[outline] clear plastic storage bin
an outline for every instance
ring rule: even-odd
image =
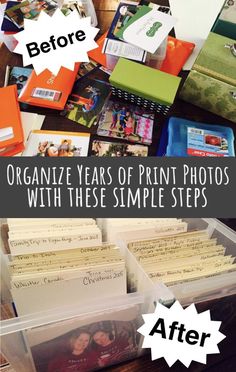
[[[129,294],[100,300],[98,299],[71,305],[63,306],[43,312],[39,312],[1,322],[1,333],[2,351],[16,372],[51,372],[58,365],[65,365],[68,361],[71,350],[72,341],[82,333],[87,339],[87,353],[83,358],[85,364],[89,353],[93,364],[89,366],[89,370],[102,368],[138,357],[143,354],[142,343],[142,338],[137,330],[143,323],[142,314],[153,312],[156,301],[168,306],[173,303],[174,297],[184,305],[206,301],[231,295],[236,293],[236,274],[232,273],[195,281],[180,285],[167,288],[162,282],[154,285],[137,261],[127,248],[127,239],[119,234],[118,242],[126,260],[128,286]],[[188,230],[206,230],[210,237],[217,238],[217,242],[226,247],[226,254],[236,255],[236,233],[215,219],[202,219],[184,219],[188,224]],[[98,332],[106,333],[114,342],[113,346],[119,350],[119,358],[112,358],[108,352],[102,352],[94,346],[94,341],[99,334]]]
[[[178,301],[184,306],[195,303],[206,301],[236,294],[236,272],[212,276],[211,278],[200,279],[173,286],[168,287],[169,290]],[[194,219],[184,219],[182,220],[188,223],[188,231],[199,230],[206,230],[210,238],[216,238],[218,244],[222,244],[226,249],[226,255],[231,255],[236,258],[236,233],[231,229],[216,219],[192,218]],[[127,240],[126,233],[122,234],[119,233],[116,242],[121,248],[126,256],[126,260],[128,264],[128,269],[135,280],[131,285],[135,290],[140,291],[144,290],[144,288],[155,288],[156,286],[148,276],[132,254],[128,251],[127,246],[128,242],[136,239],[130,239],[130,232]],[[158,287],[162,284],[163,288],[168,288],[162,283],[158,283]],[[150,238],[156,238],[153,234]]]
[[[148,53],[147,55],[147,59],[145,64],[150,67],[157,69],[160,69],[163,62],[166,56],[168,38],[166,38],[154,54]],[[106,58],[107,68],[112,71],[113,71],[119,59],[119,57],[113,55],[107,54],[106,53]]]
[[[63,371],[63,369],[57,369],[56,366],[68,366],[76,363],[79,359],[72,357],[71,341],[79,337],[87,338],[86,351],[83,355],[84,368],[87,365],[89,371],[105,367],[138,357],[143,354],[142,343],[142,337],[136,330],[143,324],[142,315],[153,311],[155,302],[159,300],[153,291],[143,294],[130,294],[105,300],[87,302],[84,306],[62,307],[45,312],[38,313],[8,320],[1,322],[1,339],[2,351],[16,372],[44,372]],[[96,348],[100,333],[109,335],[111,348],[105,347],[105,354],[100,348]],[[114,357],[114,350],[118,352]]]

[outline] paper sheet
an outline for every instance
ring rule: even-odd
[[[176,37],[183,40],[195,43],[196,45],[195,49],[183,68],[185,70],[190,70],[192,67],[214,23],[224,4],[225,0],[207,0],[209,1],[201,0],[169,0],[172,16],[178,19],[175,29]]]
[[[27,140],[31,131],[34,130],[40,130],[42,126],[45,117],[44,115],[40,115],[33,113],[25,112],[21,112],[21,118],[24,132],[24,136],[25,144]]]
[[[28,138],[32,130],[40,130],[42,126],[45,116],[43,115],[39,115],[35,113],[23,112],[21,112],[21,120],[23,128],[24,136],[24,144],[26,145]],[[15,157],[22,156],[22,153],[19,153],[14,156],[17,156]]]

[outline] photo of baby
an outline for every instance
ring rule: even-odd
[[[98,125],[97,134],[103,136],[107,136],[113,138],[125,139],[132,142],[136,142],[149,145],[152,143],[152,137],[154,121],[154,114],[140,107],[130,104],[125,101],[115,101],[114,99],[110,99],[105,105],[102,112]]]

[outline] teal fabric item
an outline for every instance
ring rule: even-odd
[[[236,39],[236,24],[235,24],[231,22],[224,21],[219,19],[215,24],[212,30],[215,33],[232,39]]]

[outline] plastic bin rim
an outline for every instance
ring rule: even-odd
[[[118,309],[124,308],[133,305],[143,304],[145,300],[151,299],[150,303],[157,299],[157,294],[155,289],[149,291],[143,292],[137,292],[114,297],[106,299],[104,299],[102,303],[95,303],[93,300],[89,301],[83,306],[80,305],[79,308],[75,305],[72,307],[68,306],[57,308],[52,309],[39,313],[28,314],[21,317],[12,318],[7,320],[0,321],[0,336],[3,336],[28,329],[47,325],[47,324],[59,322],[65,320],[65,321],[75,317],[92,314],[97,312],[113,310],[114,311]]]

